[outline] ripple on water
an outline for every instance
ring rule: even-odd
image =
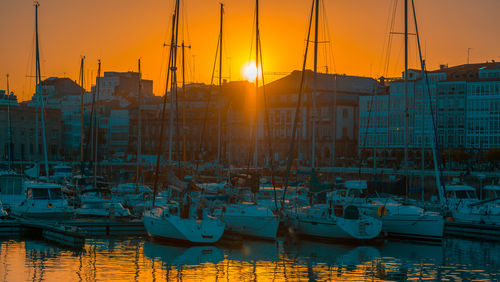
[[[390,280],[394,281],[415,280],[500,280],[500,244],[496,243],[455,239],[446,239],[441,245],[427,245],[405,242],[388,242],[381,246],[346,246],[307,241],[295,243],[280,239],[277,243],[254,241],[245,242],[242,248],[232,249],[213,246],[186,247],[153,242],[145,238],[127,238],[118,240],[87,240],[84,249],[79,251],[68,250],[39,240],[0,240],[0,281],[29,281],[38,280],[61,281],[87,281],[100,280],[104,281],[165,280],[210,280],[223,279],[232,281],[267,280],[281,281],[286,280],[354,280]]]

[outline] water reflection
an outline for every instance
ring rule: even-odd
[[[77,252],[36,240],[0,240],[0,280],[7,281],[90,281],[94,280],[121,281],[210,280],[246,281],[251,280],[273,280],[277,281],[290,280],[384,280],[401,281],[409,279],[421,280],[425,279],[436,280],[444,279],[457,280],[500,280],[500,244],[496,243],[455,239],[446,239],[441,245],[431,245],[392,241],[378,246],[355,246],[328,244],[311,241],[294,242],[283,239],[276,242],[248,241],[238,248],[230,248],[218,246],[205,246],[185,247],[149,241],[145,238],[130,238],[118,240],[87,240],[85,248]]]
[[[145,256],[151,259],[157,259],[167,266],[172,266],[195,267],[199,265],[209,263],[216,264],[223,260],[224,256],[221,250],[214,246],[204,246],[184,247],[171,245],[159,244],[154,242],[146,241],[143,247],[143,252]]]

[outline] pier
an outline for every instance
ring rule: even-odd
[[[44,239],[63,246],[73,248],[82,248],[85,243],[85,239],[109,237],[136,236],[141,236],[146,234],[142,220],[119,221],[113,220],[70,220],[57,222],[48,220],[18,218],[0,221],[0,237],[12,237],[30,234],[31,235],[35,233],[40,235]]]

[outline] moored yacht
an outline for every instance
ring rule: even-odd
[[[376,238],[382,232],[382,221],[378,219],[362,214],[357,206],[351,205],[343,207],[341,215],[335,212],[330,206],[323,204],[317,204],[312,206],[302,207],[297,210],[289,213],[292,225],[298,234],[313,237],[328,239],[353,240],[370,240]]]
[[[88,189],[81,192],[80,197],[81,206],[75,211],[76,216],[80,218],[123,218],[127,218],[132,217],[130,213],[127,209],[123,207],[121,203],[113,200],[111,196],[111,191],[104,189]]]
[[[385,198],[374,197],[370,198],[367,194],[367,182],[363,180],[351,180],[345,182],[342,188],[329,192],[327,197],[330,204],[336,211],[340,209],[345,205],[355,205],[359,207],[364,214],[381,219],[383,224],[383,231],[388,233],[389,236],[411,238],[425,240],[441,240],[443,236],[444,224],[444,219],[439,213],[427,211],[419,207],[403,203],[389,197]]]
[[[448,210],[451,215],[452,216],[447,218],[455,223],[462,223],[479,224],[484,226],[491,225],[500,228],[500,207],[498,198],[494,198],[483,200],[482,201],[477,198],[476,189],[467,185],[452,184],[445,186],[447,198],[447,206]],[[496,197],[497,190],[493,187],[485,187],[489,194],[494,191]]]
[[[151,206],[152,202],[152,190],[147,186],[143,184],[131,183],[124,183],[112,188],[113,196],[120,200],[120,201],[125,207],[129,208],[134,215],[142,215],[145,209]]]
[[[74,213],[74,209],[69,205],[62,192],[62,187],[58,184],[29,181],[25,181],[24,183],[26,194],[25,199],[18,205],[11,206],[11,214],[19,217],[30,218],[59,219],[65,219],[73,217]]]
[[[215,215],[221,218],[226,225],[226,232],[235,233],[240,235],[263,239],[275,240],[276,238],[279,224],[279,217],[275,214],[274,214],[270,208],[258,204],[246,202],[240,203],[232,203],[226,204],[221,207],[216,209]]]
[[[143,216],[144,225],[149,236],[161,239],[179,241],[187,243],[204,244],[216,243],[222,236],[224,232],[225,226],[224,222],[217,218],[207,214],[202,209],[198,209],[196,215],[194,215],[189,205],[180,205],[175,202],[171,202],[161,207],[156,207],[150,210],[146,210]]]

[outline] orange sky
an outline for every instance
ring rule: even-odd
[[[40,0],[39,16],[42,76],[68,76],[77,80],[80,55],[86,55],[86,74],[96,76],[97,59],[101,58],[104,71],[121,71],[136,70],[138,57],[142,57],[144,77],[154,80],[154,93],[159,95],[164,93],[164,73],[168,50],[161,46],[169,37],[173,0],[93,0],[77,1],[55,0]],[[500,60],[500,35],[498,37],[500,0],[416,0],[421,36],[429,68],[436,68],[443,63],[451,65],[466,63],[468,46],[471,48],[471,62],[483,62],[487,60]],[[329,38],[331,51],[325,52],[325,43],[320,46],[319,61],[320,71],[324,72],[327,63],[331,72],[378,77],[382,73],[380,64],[387,33],[386,25],[390,16],[390,8],[394,0],[324,0],[329,33],[328,38],[321,27],[320,41]],[[301,67],[307,23],[311,0],[261,0],[261,31],[265,73],[288,72]],[[22,101],[31,97],[34,88],[33,79],[26,77],[34,74],[34,10],[32,0],[1,0],[0,5],[0,89],[6,89],[5,75],[9,72],[11,87]],[[209,82],[218,35],[219,0],[184,0],[182,16],[184,22],[180,37],[193,47],[186,52],[188,81]],[[224,55],[223,77],[228,77],[230,64],[232,81],[242,79],[242,67],[250,60],[252,38],[254,9],[254,0],[225,0]],[[400,75],[403,61],[402,36],[395,36],[392,46],[390,76]],[[415,40],[410,39],[410,67],[417,67]],[[399,1],[396,31],[402,31],[402,0]],[[267,82],[280,77],[276,75],[268,75]],[[331,59],[332,53],[335,59],[335,68]]]

